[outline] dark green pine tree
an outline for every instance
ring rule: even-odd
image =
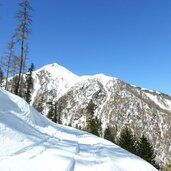
[[[54,117],[54,106],[51,102],[47,116],[47,118],[51,119],[51,121]]]
[[[38,99],[38,103],[33,103],[32,105],[38,112],[42,113],[43,112],[45,99],[43,95],[40,95],[40,98]]]
[[[105,129],[104,134],[104,139],[106,139],[114,143],[115,143],[115,141],[116,131],[114,127],[109,126]]]
[[[54,103],[53,106],[53,114],[52,121],[56,123],[57,123],[57,114],[56,103]]]
[[[59,124],[62,124],[61,116],[64,100],[63,102],[63,98],[59,98],[61,99],[58,99],[57,103],[56,101],[54,105],[56,106],[54,106],[55,108],[55,114],[53,120],[55,122]]]
[[[87,131],[97,136],[100,136],[101,132],[101,121],[96,117],[98,116],[94,117],[90,117],[88,121],[86,131]]]
[[[11,92],[14,93],[15,93],[16,85],[18,80],[18,76],[14,76],[12,79],[12,83]]]
[[[123,128],[120,134],[120,136],[118,140],[118,145],[130,152],[136,154],[136,139],[131,130],[129,129],[127,128],[129,127],[125,127],[124,130]]]
[[[86,108],[88,115],[90,115],[91,118],[94,114],[94,111],[96,106],[93,102],[92,99],[88,104],[88,106]]]
[[[149,140],[143,135],[140,139],[137,144],[137,155],[144,159],[145,160],[150,163],[158,169],[159,169],[159,167],[156,162],[155,159],[155,155],[153,147]]]
[[[97,136],[100,136],[102,131],[101,125],[101,121],[96,117],[98,116],[94,116],[94,113],[96,106],[93,102],[92,99],[88,104],[86,108],[87,118],[87,125],[85,129],[84,127],[84,130],[93,134]]]
[[[3,72],[0,66],[0,86],[2,86],[2,84],[4,76]]]
[[[34,69],[34,65],[33,62],[28,70],[28,73],[26,75],[26,86],[25,99],[29,104],[31,100],[31,95],[33,88],[33,80],[32,73]]]

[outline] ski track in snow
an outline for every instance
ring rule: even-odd
[[[69,149],[68,150],[73,153],[71,158],[69,159],[70,161],[67,167],[68,167],[68,170],[66,171],[74,171],[75,167],[75,166],[77,163],[77,159],[79,159],[86,156],[87,160],[91,166],[95,171],[99,170],[95,166],[105,161],[99,161],[99,158],[97,161],[98,156],[97,152],[100,150],[101,146],[101,144],[83,144],[81,143],[85,141],[82,139],[88,138],[88,136],[85,136],[73,135],[72,140],[64,139],[65,135],[64,133],[60,131],[56,131],[53,135],[50,136],[46,134],[43,135],[47,137],[38,142],[25,147],[17,151],[9,156],[6,156],[6,158],[4,160],[17,155],[22,155],[22,153],[26,153],[30,154],[28,158],[29,159],[30,159],[34,158],[43,153],[47,150],[52,146],[57,148],[58,149],[61,145],[65,146],[72,145],[72,149],[73,150]],[[78,142],[80,138],[81,138],[80,144],[79,142]],[[34,153],[31,152],[34,151]]]

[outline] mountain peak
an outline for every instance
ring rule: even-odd
[[[37,70],[35,71],[38,72],[42,70],[46,70],[50,72],[51,73],[55,74],[57,72],[62,72],[64,73],[60,73],[58,74],[62,74],[62,75],[66,73],[69,73],[76,76],[75,74],[70,71],[66,68],[56,63],[51,63],[53,64],[48,64]]]
[[[46,65],[39,69],[34,72],[35,73],[38,75],[41,73],[42,76],[45,77],[51,78],[51,80],[60,80],[58,79],[62,80],[66,80],[66,82],[71,83],[73,85],[79,78],[80,77],[76,75],[70,71],[66,68],[56,63],[54,63]]]
[[[44,95],[46,100],[49,100],[49,94],[53,94],[56,100],[57,99],[59,98],[67,92],[69,88],[79,81],[79,76],[76,75],[64,67],[56,63],[52,63],[54,64],[49,64],[33,72],[34,84],[34,89],[32,97],[32,103],[33,101],[37,101],[41,100],[39,98],[43,93]]]

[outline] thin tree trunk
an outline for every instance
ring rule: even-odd
[[[19,25],[17,26],[16,33],[14,36],[16,39],[17,44],[18,42],[21,43],[20,52],[20,56],[19,71],[17,83],[15,90],[15,94],[17,95],[22,94],[23,89],[21,84],[22,80],[23,71],[24,63],[24,55],[25,43],[27,42],[29,34],[30,34],[31,30],[30,31],[31,20],[31,16],[29,15],[29,11],[33,10],[29,3],[29,0],[22,0],[20,4],[19,2],[19,7],[20,5],[21,9],[18,14],[17,17],[19,20]]]
[[[23,61],[24,47],[24,40],[22,40],[21,47],[21,53],[20,62],[19,73],[16,87],[15,92],[16,95],[18,95],[20,86],[21,77],[23,66]]]
[[[9,74],[10,70],[9,72],[10,68],[11,58],[11,54],[10,54],[7,65],[7,69],[6,78],[5,89],[8,90],[8,80]]]

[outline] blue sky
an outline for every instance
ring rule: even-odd
[[[34,62],[37,68],[50,63],[56,62],[62,65],[78,75],[92,75],[98,73],[103,73],[107,75],[117,77],[126,82],[132,84],[142,87],[158,90],[171,95],[171,0],[30,0],[31,4],[34,9],[33,13],[32,34],[30,38],[30,43],[29,62]],[[14,17],[17,11],[17,6],[15,1],[11,0],[0,0],[1,5],[0,8],[0,56],[6,51],[6,45],[14,31],[16,21]]]

